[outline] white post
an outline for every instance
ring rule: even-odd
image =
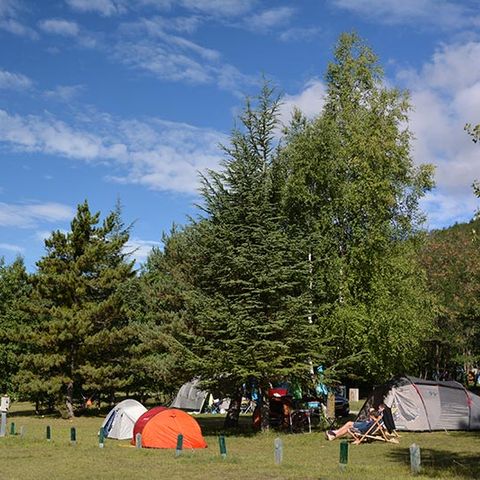
[[[413,475],[420,473],[421,467],[421,458],[420,447],[414,443],[409,447],[410,453],[410,455],[411,471]]]
[[[349,402],[357,402],[359,399],[359,389],[357,388],[350,388],[349,391]]]
[[[275,438],[274,443],[274,456],[275,464],[279,466],[282,462],[283,458],[283,443],[281,438]]]

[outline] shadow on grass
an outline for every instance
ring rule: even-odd
[[[257,432],[254,431],[252,427],[252,416],[241,416],[239,420],[239,425],[237,428],[225,429],[224,426],[225,415],[203,415],[201,416],[195,417],[200,425],[204,435],[214,435],[237,436],[250,437],[255,436]]]
[[[480,479],[480,461],[479,454],[471,451],[467,452],[457,452],[445,449],[431,448],[421,448],[421,472],[423,476],[434,478],[439,478],[441,474],[448,472],[456,478],[466,479]],[[405,465],[410,465],[410,458],[409,447],[405,448],[397,448],[389,452],[389,457],[394,460]],[[473,438],[480,440],[479,434],[470,434]]]

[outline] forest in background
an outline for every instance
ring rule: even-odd
[[[137,267],[126,247],[132,227],[124,224],[119,205],[104,217],[91,211],[87,201],[79,205],[69,232],[54,231],[45,242],[45,252],[34,273],[28,273],[20,257],[11,264],[0,261],[0,388],[11,395],[74,415],[77,407],[90,398],[112,401],[119,394],[158,399],[172,394],[184,382],[199,376],[207,389],[234,400],[242,397],[242,385],[254,383],[263,394],[271,384],[287,379],[305,392],[314,387],[316,367],[322,366],[326,384],[376,384],[402,374],[434,378],[463,380],[467,371],[478,364],[480,345],[478,328],[480,269],[477,220],[440,231],[425,232],[418,200],[435,185],[432,165],[414,166],[411,156],[411,134],[408,127],[409,93],[386,86],[375,54],[356,34],[342,34],[326,74],[327,92],[322,114],[311,120],[296,111],[286,129],[278,121],[281,98],[266,80],[257,98],[248,99],[226,146],[220,170],[202,172],[198,216],[164,234],[164,249],[153,249],[144,265]]]

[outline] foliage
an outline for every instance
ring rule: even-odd
[[[278,102],[271,87],[265,84],[254,106],[249,100],[241,117],[243,128],[234,130],[231,137],[231,145],[223,148],[226,156],[220,172],[209,172],[203,179],[203,210],[207,215],[193,225],[192,231],[195,256],[193,270],[195,322],[192,348],[197,358],[196,371],[212,386],[227,394],[234,395],[239,386],[254,377],[265,392],[271,382],[285,378],[308,379],[311,361],[318,362],[322,355],[321,340],[315,325],[308,322],[308,300],[307,296],[308,270],[306,259],[302,258],[295,238],[291,237],[278,199],[278,185],[274,176],[276,152],[274,135],[277,128]]]
[[[416,344],[428,327],[428,318],[424,309],[427,300],[421,273],[413,262],[414,238],[422,219],[418,204],[419,199],[432,185],[432,170],[429,165],[414,169],[410,154],[410,132],[402,127],[408,119],[409,104],[407,94],[383,86],[381,70],[373,53],[355,34],[345,34],[340,37],[335,53],[335,61],[330,64],[327,73],[327,93],[323,113],[312,122],[307,122],[297,113],[287,134],[287,142],[282,154],[287,179],[284,201],[291,227],[304,234],[308,250],[303,254],[311,256],[312,282],[312,305],[315,321],[333,348],[328,361],[331,366],[379,380],[409,368],[414,362],[415,352],[410,347],[412,340]],[[402,291],[403,299],[395,296]],[[405,309],[407,298],[410,306]]]
[[[129,236],[128,229],[122,225],[119,209],[110,213],[99,226],[100,214],[91,214],[88,203],[78,205],[77,213],[71,224],[71,230],[67,234],[56,230],[45,242],[46,254],[37,264],[38,270],[34,277],[34,291],[32,299],[38,320],[24,335],[24,339],[30,350],[22,359],[22,368],[17,377],[17,381],[20,391],[26,398],[59,401],[64,396],[67,400],[68,415],[73,415],[72,405],[73,399],[100,393],[113,395],[117,391],[127,390],[132,381],[126,367],[132,336],[128,320],[123,313],[119,287],[133,276],[133,263],[128,261],[124,248]]]
[[[437,300],[435,334],[430,336],[429,347],[426,353],[426,368],[429,375],[453,377],[460,366],[467,372],[480,361],[480,330],[478,324],[480,313],[480,250],[474,234],[479,230],[479,219],[466,224],[459,224],[446,229],[431,232],[423,249],[420,258],[428,274],[429,285]]]
[[[12,380],[18,369],[18,356],[23,353],[22,346],[17,340],[19,332],[24,328],[28,318],[26,314],[26,309],[31,288],[30,280],[24,264],[23,259],[19,257],[10,265],[6,265],[3,259],[0,259],[0,337],[2,340],[0,344],[0,392],[12,394],[15,393],[15,385]]]

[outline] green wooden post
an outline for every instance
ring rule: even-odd
[[[105,434],[104,427],[101,427],[99,433],[99,448],[104,448],[105,438]]]
[[[225,459],[227,455],[227,453],[225,437],[226,436],[223,435],[219,436],[219,445],[220,453],[223,459]]]
[[[16,427],[14,422],[11,422],[10,427],[10,435],[16,435]]]
[[[181,434],[179,434],[177,438],[177,442],[175,456],[177,457],[181,455],[183,448],[183,435]]]
[[[70,434],[70,442],[72,445],[76,445],[77,441],[76,427],[71,427]]]
[[[46,437],[47,441],[51,441],[51,428],[48,424],[46,428]]]
[[[340,457],[339,464],[340,468],[344,469],[347,465],[348,461],[348,450],[349,446],[348,441],[344,440],[343,439],[340,443]]]

